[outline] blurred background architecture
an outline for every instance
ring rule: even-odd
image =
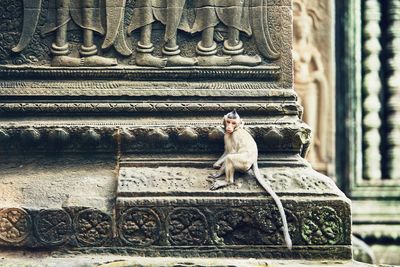
[[[294,33],[295,89],[304,108],[304,120],[312,127],[314,139],[307,157],[316,169],[336,178],[337,185],[353,200],[353,225],[355,256],[358,260],[372,261],[373,256],[376,263],[395,264],[400,266],[400,68],[400,0],[323,0],[295,0],[294,5]]]

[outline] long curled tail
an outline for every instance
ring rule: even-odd
[[[277,195],[273,190],[269,184],[263,178],[260,173],[257,162],[253,164],[252,168],[255,176],[257,180],[266,191],[267,193],[271,195],[277,206],[282,219],[283,225],[283,230],[285,242],[288,249],[291,250],[292,248],[292,241],[290,237],[288,225],[287,220],[282,203],[281,202],[281,201]]]

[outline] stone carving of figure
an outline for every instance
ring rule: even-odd
[[[217,66],[236,65],[255,66],[261,63],[261,55],[270,60],[277,60],[281,54],[276,50],[269,34],[267,16],[267,0],[199,0],[187,2],[186,0],[136,0],[132,16],[132,20],[127,30],[128,34],[140,28],[140,38],[136,50],[136,64],[142,66],[163,67],[168,66],[192,66],[198,64],[204,66]],[[126,32],[124,28],[124,20],[126,0],[50,0],[46,26],[42,30],[42,34],[55,33],[56,37],[50,48],[52,55],[52,66],[76,67],[81,66],[110,66],[117,65],[117,59],[100,56],[94,40],[95,33],[103,36],[102,50],[114,47],[117,52],[125,57],[133,54],[126,42]],[[22,51],[32,39],[39,21],[41,10],[42,0],[24,0],[24,23],[20,41],[12,50],[17,53]],[[202,37],[196,48],[198,57],[192,58],[181,56],[180,49],[177,43],[177,34],[178,30],[190,33],[201,32]],[[70,44],[68,40],[68,29],[71,21],[83,31],[83,42],[79,49],[80,57],[70,57]],[[165,27],[165,32],[162,50],[163,57],[153,56],[154,47],[152,40],[153,22],[160,21]],[[244,46],[241,40],[241,34],[245,34],[254,39],[259,55],[249,55],[244,52]],[[217,56],[217,41],[223,41],[223,56]],[[194,14],[193,25],[189,26],[189,22]]]
[[[166,65],[173,66],[192,66],[198,63],[195,58],[189,58],[181,56],[179,47],[177,44],[177,33],[178,29],[186,32],[190,32],[190,27],[185,17],[182,16],[186,0],[136,0],[131,23],[128,28],[128,33],[130,33],[137,29],[140,29],[140,39],[137,46],[136,60],[136,64],[142,66],[165,67]],[[157,20],[166,26],[164,38],[165,43],[162,50],[164,58],[159,58],[152,55],[154,48],[152,41],[152,24]]]
[[[238,0],[194,0],[196,16],[194,24],[192,28],[193,33],[198,32],[202,32],[202,39],[197,45],[196,51],[199,57],[199,65],[207,66],[224,65],[243,65],[254,66],[261,63],[261,59],[259,55],[251,56],[243,54],[244,50],[243,43],[240,39],[240,31],[250,36],[252,35],[252,30],[249,18],[249,12],[248,1]],[[224,56],[217,56],[217,44],[214,39],[218,39],[218,35],[214,28],[221,23],[227,27],[227,37],[224,43],[223,50]]]
[[[101,13],[100,0],[56,0],[54,1],[50,1],[50,5],[56,5],[50,7],[46,27],[43,31],[43,35],[54,31],[56,32],[56,36],[55,40],[51,46],[51,52],[53,56],[52,62],[52,66],[66,66],[70,67],[85,66],[110,66],[117,65],[117,60],[113,58],[108,58],[97,55],[98,51],[97,47],[94,43],[94,32],[104,36],[107,33],[102,24]],[[69,56],[69,44],[67,38],[68,25],[70,21],[76,22],[74,23],[83,30],[83,43],[80,47],[79,52],[82,58],[77,58]]]
[[[328,88],[320,53],[311,41],[312,30],[315,23],[318,18],[316,12],[312,10],[308,10],[303,2],[299,0],[294,2],[294,50],[293,54],[294,62],[294,67],[295,89],[299,97],[300,104],[304,107],[304,112],[303,119],[311,128],[313,136],[307,158],[312,163],[322,163],[326,162],[327,117],[328,105]]]
[[[42,35],[47,34],[52,32],[56,32],[56,37],[50,48],[53,57],[51,62],[52,66],[64,66],[68,67],[89,66],[110,66],[117,65],[117,59],[98,56],[98,48],[94,43],[94,34],[97,33],[106,37],[101,48],[108,48],[112,46],[122,55],[127,56],[132,53],[126,42],[123,26],[123,19],[125,8],[126,0],[50,0],[46,26],[42,30]],[[24,0],[24,22],[21,37],[17,46],[13,48],[13,52],[21,52],[30,42],[37,27],[41,10],[42,0]],[[67,38],[68,25],[72,20],[83,32],[83,43],[79,50],[81,58],[77,58],[69,56],[70,52],[69,45]],[[103,17],[106,16],[106,30],[103,26]]]
[[[106,32],[102,46],[103,50],[109,48],[113,46],[117,52],[124,56],[128,56],[132,54],[132,51],[127,44],[126,37],[126,32],[124,26],[125,9],[126,5],[126,0],[104,0],[106,5],[105,9],[106,11],[106,23],[107,27]]]

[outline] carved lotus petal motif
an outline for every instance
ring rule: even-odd
[[[198,133],[193,129],[188,127],[179,132],[178,137],[179,140],[183,142],[193,142],[197,140],[198,138]]]
[[[66,130],[61,128],[56,128],[58,129],[51,130],[49,133],[49,141],[54,144],[67,144],[70,139],[70,135]]]
[[[41,136],[40,132],[37,130],[33,128],[29,128],[24,130],[20,133],[20,135],[22,142],[29,144],[35,144],[40,140]]]
[[[164,131],[160,129],[156,129],[151,131],[147,134],[147,137],[148,141],[156,143],[166,143],[169,139],[169,135]]]
[[[4,130],[0,130],[0,142],[5,142],[9,141],[10,137],[10,135]]]
[[[90,129],[88,130],[82,134],[82,136],[83,142],[87,145],[93,146],[97,146],[101,140],[101,135],[94,129]]]
[[[214,141],[216,142],[223,141],[224,135],[225,134],[222,128],[220,127],[216,127],[209,133],[208,137],[210,141]]]
[[[121,139],[123,141],[130,143],[134,142],[136,140],[136,136],[128,130],[126,129],[124,129],[120,131]]]
[[[120,130],[115,132],[113,135],[114,140],[117,142],[119,142],[119,140],[123,143],[133,143],[136,139],[136,137],[130,130],[126,129],[120,129]]]
[[[275,129],[271,129],[271,130],[264,134],[263,136],[263,140],[265,144],[272,146],[279,146],[283,140],[283,135],[278,131],[280,130]]]

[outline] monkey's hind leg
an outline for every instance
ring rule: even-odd
[[[230,154],[232,155],[228,155],[225,161],[226,167],[225,166],[226,180],[231,184],[235,183],[234,182],[234,177],[235,171],[237,171],[241,173],[245,173],[246,172],[251,168],[252,164],[249,160],[249,156],[246,154]]]
[[[225,161],[225,166],[226,182],[230,184],[233,184],[234,182],[235,164],[235,157],[232,155],[228,155]]]
[[[224,175],[225,173],[225,164],[224,162],[217,172],[214,173],[209,175],[208,178],[210,178],[215,179],[220,177]]]

